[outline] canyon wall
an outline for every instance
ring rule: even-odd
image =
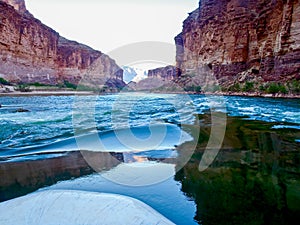
[[[148,77],[151,78],[159,78],[165,80],[173,80],[177,78],[177,74],[176,67],[169,65],[169,66],[153,69],[148,71]]]
[[[65,39],[52,29],[43,24],[37,19],[32,16],[26,9],[24,0],[0,0],[0,76],[12,82],[21,83],[32,83],[36,82],[55,85],[66,82],[77,84],[82,79],[92,81],[92,84],[103,85],[107,82],[113,86],[124,86],[123,77],[123,70],[110,58],[101,52],[79,43]]]
[[[176,66],[180,69],[183,76],[191,74],[199,77],[208,75],[216,78],[217,82],[225,86],[237,82],[244,82],[249,81],[262,82],[272,81],[283,82],[295,79],[300,79],[300,0],[201,0],[199,3],[199,8],[192,12],[184,22],[182,33],[177,36],[175,40],[177,47]],[[208,67],[212,72],[203,74],[203,66]]]
[[[4,2],[8,4],[9,5],[13,6],[13,8],[17,11],[22,14],[26,14],[28,15],[30,14],[26,8],[25,1],[23,0],[1,0]]]

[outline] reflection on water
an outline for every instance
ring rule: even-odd
[[[193,198],[197,205],[197,210],[194,218],[201,224],[299,224],[300,218],[300,145],[293,140],[300,135],[299,130],[289,129],[270,129],[274,124],[255,121],[243,120],[240,118],[229,118],[225,139],[222,149],[210,168],[203,172],[199,172],[198,167],[204,151],[210,128],[207,115],[199,116],[203,123],[200,136],[199,144],[191,160],[176,174],[175,179],[182,183],[182,191],[188,196]]]
[[[248,118],[234,117],[228,117],[226,132],[222,147],[216,158],[207,170],[199,173],[199,165],[209,140],[211,129],[211,121],[210,114],[198,115],[200,123],[200,133],[197,146],[193,155],[190,151],[195,149],[193,141],[188,141],[172,150],[117,153],[85,152],[84,156],[90,159],[88,165],[79,152],[70,152],[56,158],[22,162],[10,162],[0,163],[0,173],[1,201],[21,195],[52,184],[48,189],[67,189],[114,193],[130,196],[146,203],[177,224],[230,224],[298,224],[293,221],[300,221],[300,143],[294,140],[299,140],[300,130],[293,128],[293,124],[280,123],[285,127],[277,127],[278,122],[271,122],[253,121]],[[158,169],[154,171],[158,176],[164,174],[160,171],[164,170],[172,176],[161,183],[140,187],[121,185],[112,181],[111,176],[119,176],[118,180],[127,179],[125,184],[131,180],[139,182],[145,175],[141,169],[153,165]],[[193,136],[193,128],[197,125],[189,125],[180,127]],[[136,172],[129,174],[137,176],[127,176],[128,168]],[[100,173],[95,175],[93,168]],[[182,169],[183,161],[185,165]],[[66,181],[56,183],[62,180]]]

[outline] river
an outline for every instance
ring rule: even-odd
[[[294,219],[299,219],[300,181],[300,100],[247,97],[135,93],[124,93],[120,94],[96,96],[42,96],[20,97],[0,97],[0,105],[0,172],[7,181],[6,186],[2,183],[0,195],[2,201],[26,194],[36,190],[55,189],[81,190],[121,194],[141,200],[177,224],[291,224]],[[83,161],[79,163],[85,172],[71,172],[61,175],[62,168],[69,163],[77,150],[81,150]],[[23,189],[12,184],[19,175],[20,168],[27,170],[22,176],[34,177],[42,182],[22,181]],[[46,179],[44,173],[35,172],[45,168],[38,163],[41,161],[49,165]],[[103,161],[95,162],[95,158],[102,156]],[[207,147],[213,142],[211,149]],[[86,170],[87,166],[93,170]]]

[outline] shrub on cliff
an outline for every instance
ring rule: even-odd
[[[237,83],[235,83],[235,84],[229,87],[228,90],[228,91],[235,92],[240,92],[241,90],[241,88],[239,84]]]
[[[259,87],[259,91],[264,93],[265,91],[266,93],[267,87],[264,85],[260,85]]]
[[[242,90],[245,92],[250,92],[254,91],[254,83],[253,82],[249,82],[247,81],[244,86]]]
[[[292,93],[299,94],[300,92],[300,83],[299,79],[297,82],[297,80],[293,80],[292,82],[288,84],[289,88],[289,89]]]
[[[214,93],[218,91],[221,91],[221,89],[219,85],[213,84],[215,85],[210,85],[205,87],[205,91],[207,92],[211,92]]]
[[[200,93],[202,89],[201,86],[200,86],[190,85],[192,86],[188,86],[184,87],[184,90],[188,92],[193,92]]]
[[[66,88],[75,89],[77,88],[77,85],[74,84],[69,82],[70,81],[64,81],[64,85]]]
[[[10,83],[6,80],[4,78],[0,77],[0,84],[5,85],[10,85]]]
[[[25,92],[30,92],[33,91],[29,88],[31,87],[26,84],[19,84],[18,86],[14,88],[16,91]]]
[[[53,85],[49,85],[37,82],[32,83],[28,84],[31,86],[38,87],[42,87],[51,86]]]
[[[275,83],[271,83],[267,89],[267,93],[274,94],[279,93],[286,94],[288,93],[287,89],[284,85]]]

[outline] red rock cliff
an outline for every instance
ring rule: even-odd
[[[26,8],[25,1],[23,0],[1,0],[4,2],[14,7],[15,10],[22,14],[29,14],[29,13]]]
[[[178,35],[175,39],[177,46],[177,65],[181,70],[183,74],[196,74],[201,77],[201,66],[207,65],[221,84],[227,85],[238,80],[242,82],[249,80],[264,82],[269,81],[284,81],[294,79],[300,79],[300,0],[201,0],[199,4],[199,8],[190,14],[188,18],[184,21],[182,33]]]
[[[176,67],[169,65],[169,66],[153,69],[148,71],[148,77],[151,78],[159,78],[165,80],[173,80],[177,78],[176,76],[177,74]]]
[[[118,85],[124,86],[123,79],[123,71],[115,62],[106,55],[87,46],[78,43],[74,41],[70,41],[62,37],[52,29],[43,24],[32,16],[26,9],[24,0],[0,0],[0,76],[10,81],[27,83],[38,82],[48,84],[57,84],[66,81],[73,83],[78,83],[83,76],[87,79],[91,79],[95,83],[100,85],[109,80],[110,83],[118,83]]]

